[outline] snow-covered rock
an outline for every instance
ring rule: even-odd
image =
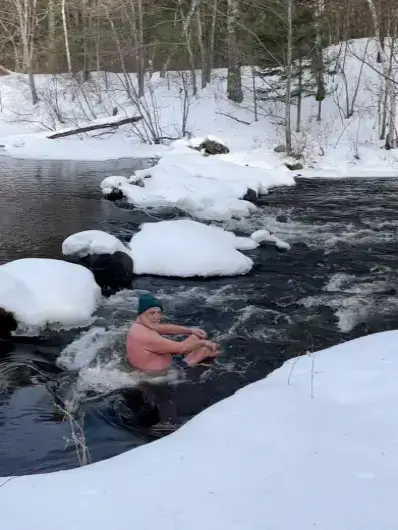
[[[69,471],[1,479],[0,507],[3,527],[7,529],[56,530],[130,530],[132,520],[141,528],[171,530],[202,530],[206,528],[221,530],[258,530],[266,528],[277,530],[341,529],[358,530],[395,530],[398,517],[398,505],[396,501],[398,424],[394,420],[398,399],[398,331],[391,331],[365,337],[289,361],[265,379],[244,388],[231,397],[211,407],[165,438],[93,465]]]
[[[119,200],[123,198],[123,193],[121,187],[127,184],[129,184],[129,180],[125,177],[119,176],[111,176],[104,179],[101,183],[101,187],[103,195],[107,197],[110,200]]]
[[[128,248],[118,239],[114,236],[103,231],[97,230],[89,230],[73,234],[64,240],[62,247],[62,253],[66,256],[72,256],[83,257],[95,254],[113,254],[118,251],[121,252],[129,253]]]
[[[92,273],[82,266],[53,259],[29,258],[14,261],[0,266],[0,307],[13,313],[21,329],[34,328],[42,328],[53,325],[57,327],[70,328],[87,324],[96,308],[101,293]]]
[[[267,230],[263,229],[262,230],[258,230],[252,233],[250,237],[258,244],[265,243],[273,243],[277,248],[285,250],[289,250],[291,248],[289,244],[271,233]]]
[[[131,284],[133,276],[133,263],[130,251],[121,241],[114,236],[105,232],[97,230],[90,230],[73,234],[64,241],[62,247],[62,252],[70,261],[80,263],[90,269],[93,273],[98,284],[102,287],[108,287],[114,290],[129,287]]]
[[[257,207],[243,198],[253,200],[260,194],[265,194],[270,187],[286,184],[290,185],[294,182],[289,172],[240,165],[220,158],[199,156],[197,152],[190,149],[191,153],[170,153],[159,161],[157,165],[148,169],[136,171],[135,183],[122,178],[118,181],[114,176],[111,181],[106,178],[101,185],[104,194],[109,194],[117,188],[131,204],[143,207],[176,207],[193,215],[199,219],[222,221],[227,221],[234,217],[248,217]],[[142,185],[136,185],[137,179]]]
[[[189,141],[189,145],[193,148],[199,151],[205,155],[213,155],[228,154],[230,151],[225,142],[217,137],[209,135],[204,138],[193,138]]]
[[[238,251],[252,249],[258,246],[252,239],[239,237],[232,233],[217,227],[205,225],[191,220],[174,220],[154,223],[148,223],[141,226],[141,230],[131,240],[130,247],[134,262],[134,270],[136,274],[148,274],[164,276],[189,277],[200,276],[229,276],[245,274],[254,266],[252,260]]]

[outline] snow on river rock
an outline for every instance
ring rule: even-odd
[[[74,256],[83,257],[95,254],[113,254],[117,252],[122,252],[129,253],[128,249],[124,246],[122,242],[114,236],[105,232],[98,230],[89,230],[73,234],[63,241],[62,252],[64,256]]]
[[[287,170],[277,169],[270,170],[262,168],[239,165],[216,156],[207,157],[183,145],[167,153],[154,167],[137,171],[129,180],[123,177],[112,176],[102,182],[101,187],[105,196],[116,199],[123,197],[133,205],[143,207],[157,207],[172,206],[189,213],[199,219],[218,221],[227,221],[234,217],[247,217],[257,209],[255,205],[247,200],[266,193],[271,187],[295,184],[293,174]]]
[[[365,337],[289,361],[266,378],[248,386],[201,413],[176,432],[162,439],[93,465],[68,471],[0,480],[0,508],[3,526],[7,529],[56,530],[130,530],[133,520],[141,528],[171,530],[236,529],[259,530],[265,527],[277,530],[341,529],[360,530],[395,530],[398,513],[396,495],[398,423],[394,421],[398,396],[398,331],[390,331]]]
[[[95,273],[98,283],[103,284],[97,277],[95,256],[109,255],[109,261],[101,260],[101,275],[115,276],[115,272],[105,271],[116,266],[116,261],[120,261],[120,255],[132,257],[134,275],[155,275],[169,277],[193,277],[230,276],[247,274],[253,266],[253,260],[239,251],[256,249],[264,238],[255,239],[247,237],[240,237],[220,227],[207,225],[188,219],[145,223],[140,226],[140,231],[132,237],[128,247],[115,237],[105,232],[97,231],[89,231],[73,234],[64,241],[62,248],[63,254],[70,257],[77,257]]]
[[[256,248],[258,244],[249,238],[240,237],[219,227],[205,225],[191,220],[175,220],[153,223],[147,223],[141,226],[140,232],[133,236],[130,245],[134,263],[135,274],[146,274],[166,276],[188,277],[199,276],[229,276],[245,274],[251,270],[253,262],[250,258],[242,254],[239,250],[248,250]]]
[[[21,329],[44,328],[49,325],[66,328],[70,328],[88,324],[91,316],[97,306],[101,293],[92,273],[82,266],[53,259],[29,258],[10,262],[0,266],[0,307],[13,313]]]

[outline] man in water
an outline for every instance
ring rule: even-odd
[[[218,345],[205,339],[207,335],[203,330],[171,324],[164,324],[160,323],[162,316],[162,305],[160,301],[150,294],[143,294],[139,300],[137,320],[132,324],[127,337],[127,359],[133,367],[141,371],[152,372],[164,371],[173,366],[186,368],[197,364],[208,358],[216,357],[219,353]],[[164,337],[161,335],[189,335],[186,339],[179,342]]]

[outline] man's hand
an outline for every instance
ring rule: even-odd
[[[194,328],[190,330],[192,335],[193,335],[202,340],[204,340],[207,338],[207,334],[204,330],[196,328]]]

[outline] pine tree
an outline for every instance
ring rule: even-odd
[[[319,103],[318,118],[320,118],[320,110],[322,102],[326,96],[326,87],[324,79],[330,68],[330,62],[325,60],[323,52],[324,42],[318,40],[320,23],[317,19],[313,8],[308,5],[295,6],[293,13],[293,49],[291,103],[296,105],[297,110],[296,123],[296,132],[300,132],[302,99],[306,97],[314,97]],[[266,86],[258,89],[258,97],[263,100],[284,102],[286,98],[286,70],[285,66],[287,51],[287,27],[281,13],[265,13],[259,23],[259,29],[264,49],[269,50],[263,54],[264,61],[258,73]]]

